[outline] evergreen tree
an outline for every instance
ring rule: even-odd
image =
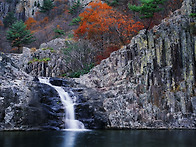
[[[150,21],[149,26],[148,24],[147,31],[149,28],[154,15],[154,13],[158,12],[164,9],[162,8],[160,8],[159,5],[164,3],[166,1],[164,0],[140,0],[141,2],[141,6],[132,5],[129,3],[128,5],[129,9],[140,13],[142,15],[141,18],[151,18]]]
[[[8,12],[8,13],[4,19],[3,20],[4,27],[6,28],[13,24],[16,20],[16,17],[15,17],[13,12]]]
[[[40,9],[41,9],[40,12],[44,13],[49,12],[52,8],[53,10],[54,5],[52,1],[50,0],[44,0],[43,5]]]
[[[23,45],[25,45],[29,44],[34,41],[35,41],[34,37],[32,35],[29,30],[26,29],[26,25],[21,21],[18,21],[14,23],[7,32],[7,36],[6,34],[7,39],[11,44],[12,47],[18,47],[18,48],[19,53],[23,53],[22,52]]]

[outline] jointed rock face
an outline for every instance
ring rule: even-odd
[[[108,59],[102,61],[101,64],[92,69],[90,73],[81,77],[81,78],[76,81],[89,87],[98,89],[107,95],[107,97],[104,102],[104,106],[109,116],[110,125],[107,127],[118,128],[196,128],[196,67],[196,36],[195,32],[196,28],[196,20],[188,15],[191,13],[196,11],[196,6],[195,0],[188,0],[183,2],[183,7],[175,12],[168,18],[164,19],[160,25],[156,26],[151,30],[146,33],[144,29],[136,36],[134,37],[129,45],[116,52],[112,53]]]
[[[107,128],[185,128],[196,129],[196,19],[188,15],[196,11],[196,4],[195,0],[186,0],[183,4],[182,8],[176,11],[169,17],[164,19],[161,24],[148,31],[143,30],[136,36],[132,40],[130,44],[111,54],[111,56],[92,69],[90,73],[74,80],[81,84],[77,84],[71,80],[65,81],[61,79],[57,79],[61,83],[66,82],[62,86],[69,91],[70,89],[77,95],[76,118],[84,122],[87,128],[104,128],[107,124]],[[29,49],[21,55],[11,55],[11,59],[0,52],[0,130],[4,130],[53,129],[57,130],[63,128],[63,113],[62,105],[59,101],[59,97],[56,91],[49,86],[40,83],[33,78],[33,76],[47,76],[54,77],[59,76],[66,72],[66,68],[63,68],[64,63],[59,49],[64,46],[64,40],[58,39],[42,45],[39,50],[31,53]],[[42,62],[34,62],[37,59]],[[53,44],[53,50],[50,49]]]

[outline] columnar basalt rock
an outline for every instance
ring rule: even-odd
[[[136,36],[132,39],[130,44],[119,50],[111,54],[111,56],[105,60],[102,61],[101,64],[92,69],[90,73],[83,76],[75,80],[78,82],[92,88],[102,91],[108,97],[104,102],[104,109],[108,112],[110,123],[109,128],[190,128],[196,128],[195,100],[196,90],[196,35],[192,29],[196,29],[196,20],[188,15],[194,12],[195,14],[196,6],[195,0],[185,0],[181,9],[177,10],[169,17],[164,19],[161,24],[148,31],[143,30]]]

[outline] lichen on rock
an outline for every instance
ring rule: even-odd
[[[154,27],[148,31],[146,36],[145,30],[140,31],[140,33],[132,39],[130,44],[123,48],[117,51],[112,53],[108,59],[102,61],[101,64],[92,69],[90,73],[80,77],[76,81],[89,87],[97,89],[107,95],[107,97],[104,102],[104,107],[109,116],[110,125],[107,126],[110,128],[188,128],[195,128],[196,126],[195,102],[196,78],[196,50],[195,46],[196,36],[190,32],[190,23],[196,21],[188,15],[196,9],[196,4],[194,0],[188,0],[183,2],[183,5],[181,9],[177,10],[169,17],[164,19],[160,25]]]

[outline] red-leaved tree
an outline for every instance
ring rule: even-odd
[[[74,36],[77,38],[83,38],[87,39],[92,42],[95,46],[99,48],[100,52],[98,56],[101,56],[101,54],[105,54],[105,52],[113,51],[112,46],[116,46],[114,50],[116,50],[116,48],[120,48],[120,46],[125,45],[131,41],[129,40],[143,28],[143,26],[140,22],[136,22],[125,15],[124,15],[106,4],[100,1],[94,1],[90,3],[89,3],[87,8],[79,16],[81,19],[81,21],[78,28],[74,31]],[[99,60],[101,60],[100,57]]]

